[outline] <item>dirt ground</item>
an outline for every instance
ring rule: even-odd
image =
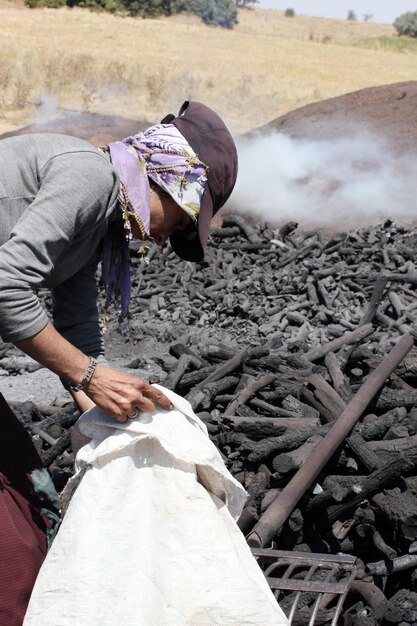
[[[371,88],[312,104],[290,112],[256,131],[268,133],[272,129],[298,138],[331,139],[350,128],[363,128],[386,137],[395,153],[415,152],[417,144],[417,80]],[[1,137],[32,132],[58,132],[76,135],[99,145],[134,133],[148,125],[146,121],[86,113],[72,113],[45,123],[26,126]],[[36,403],[51,404],[57,399],[68,397],[57,378],[43,368],[32,372],[27,372],[14,376],[1,376],[0,389],[8,400],[31,400]],[[166,350],[168,345],[151,339],[137,342],[122,337],[111,328],[106,338],[107,356],[112,366],[127,369],[130,362],[140,353],[145,356]],[[147,377],[159,375],[151,367],[134,373]]]

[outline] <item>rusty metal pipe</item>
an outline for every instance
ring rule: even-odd
[[[288,518],[298,502],[339,446],[345,439],[373,398],[413,345],[413,338],[409,335],[405,335],[398,342],[391,352],[369,376],[336,421],[334,425],[310,456],[288,484],[275,499],[267,509],[247,537],[248,544],[253,547],[263,547],[269,543]]]

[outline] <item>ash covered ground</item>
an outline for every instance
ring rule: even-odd
[[[269,223],[250,225],[240,216],[227,215],[222,226],[212,230],[205,261],[199,265],[179,260],[167,244],[162,250],[154,246],[144,260],[137,254],[135,245],[131,248],[133,288],[129,329],[119,325],[116,311],[111,311],[104,337],[109,366],[126,370],[162,384],[170,370],[176,366],[177,358],[169,354],[171,345],[181,343],[198,352],[213,344],[234,349],[263,345],[302,353],[357,327],[366,309],[378,276],[385,271],[415,281],[414,257],[417,240],[417,232],[413,227],[395,223],[388,219],[383,224],[327,235],[319,229],[304,231],[297,228],[295,222],[276,228]],[[57,398],[69,398],[56,376],[39,366],[12,346],[2,345],[0,387],[7,400],[50,404]],[[414,318],[415,284],[395,282],[386,290],[381,311],[387,311],[390,321],[381,317],[379,323],[384,349],[405,332],[415,332]],[[399,290],[406,317],[402,321],[387,295]],[[40,296],[48,309],[49,294],[41,291]],[[103,297],[99,304],[104,311]]]
[[[349,436],[323,468],[277,533],[275,541],[279,549],[328,554],[349,554],[358,559],[358,586],[346,602],[346,624],[387,625],[395,623],[411,626],[417,613],[416,557],[417,527],[417,455],[415,451],[417,432],[417,316],[415,251],[417,243],[417,230],[388,220],[378,225],[324,236],[320,229],[300,231],[292,223],[276,228],[267,223],[250,225],[239,216],[227,215],[221,227],[213,229],[206,259],[201,265],[179,261],[169,247],[149,250],[148,263],[141,261],[132,248],[133,284],[131,335],[119,335],[116,316],[110,320],[105,336],[109,362],[162,384],[187,398],[206,427],[230,471],[249,493],[239,525],[248,534],[300,468],[358,390],[399,341],[411,335],[411,350],[389,377]],[[70,428],[79,416],[71,403],[61,409],[65,399],[59,383],[43,370],[29,372],[34,363],[16,360],[16,349],[3,344],[0,357],[2,391],[28,430],[59,491],[73,474],[74,455],[71,448]],[[332,612],[330,608],[323,623],[330,623]],[[365,612],[369,621],[359,621]]]

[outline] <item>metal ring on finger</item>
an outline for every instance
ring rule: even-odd
[[[139,409],[138,411],[137,407],[133,415],[131,415],[127,414],[126,417],[131,420],[135,419],[139,414]]]

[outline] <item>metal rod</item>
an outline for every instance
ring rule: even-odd
[[[336,421],[334,425],[287,485],[275,499],[261,517],[247,538],[248,544],[253,547],[261,547],[267,545],[286,521],[301,498],[339,446],[345,439],[373,398],[413,345],[413,338],[409,335],[404,335],[390,353],[370,375]]]

